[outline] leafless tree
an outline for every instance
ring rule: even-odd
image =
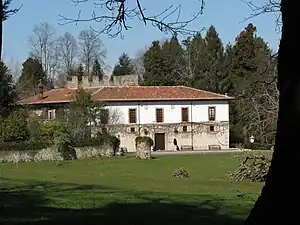
[[[200,76],[199,72],[199,68],[204,70],[201,65],[204,65],[203,62],[206,58],[206,44],[204,39],[195,36],[192,38],[187,40],[184,51],[183,60],[174,62],[176,65],[176,72],[182,80],[188,82],[197,77]],[[214,69],[217,65],[211,65],[210,69]],[[204,79],[200,79],[200,80],[204,85],[205,81]],[[203,78],[206,78],[206,74],[203,74]],[[203,88],[204,88],[202,84],[201,86]],[[208,70],[207,72],[204,73],[208,73]]]
[[[187,47],[187,48],[184,54],[184,62],[175,61],[177,62],[175,62],[177,66],[178,69],[177,72],[181,77],[187,77],[187,78],[191,79],[196,76],[197,63],[194,63],[202,59],[203,59],[204,53],[200,48],[194,48],[192,54],[191,47]]]
[[[147,49],[146,48],[138,50],[135,56],[132,61],[132,63],[134,67],[134,72],[142,78],[143,75],[145,71],[143,60],[144,60],[144,55]]]
[[[58,42],[59,50],[59,55],[63,65],[63,67],[62,69],[64,73],[68,73],[69,70],[74,66],[78,51],[78,47],[77,42],[75,37],[68,32],[66,32],[63,36],[59,38]]]
[[[137,19],[146,25],[150,24],[163,32],[174,34],[190,34],[196,31],[188,29],[188,25],[199,17],[202,13],[204,6],[204,0],[196,0],[199,2],[199,6],[189,20],[181,20],[182,8],[184,7],[180,4],[175,6],[171,5],[155,15],[150,16],[142,5],[140,0],[136,0],[131,6],[128,0],[71,0],[74,4],[78,5],[84,3],[93,5],[97,9],[93,11],[91,16],[87,18],[82,18],[81,15],[82,11],[79,12],[76,18],[72,18],[60,15],[60,23],[63,24],[82,22],[91,22],[91,21],[103,24],[102,28],[97,29],[97,33],[103,33],[113,37],[122,36],[122,32],[133,27],[129,23],[130,20]]]
[[[12,0],[2,0],[0,6],[1,19],[0,28],[0,59],[2,59],[2,54],[3,30],[3,22],[5,21],[11,16],[15,14],[19,11],[22,6],[18,8],[10,8],[10,6],[12,2]]]
[[[281,25],[282,25],[280,9],[280,0],[267,0],[262,3],[261,2],[257,3],[253,0],[243,0],[246,4],[252,11],[253,12],[249,15],[251,16],[246,17],[246,20],[252,19],[252,18],[263,14],[268,13],[274,14],[276,18],[276,22],[277,30],[280,31]]]
[[[256,135],[256,139],[259,139],[261,142],[266,143],[275,144],[269,142],[274,140],[276,129],[276,124],[278,112],[279,102],[279,93],[276,86],[276,80],[273,80],[273,77],[270,76],[270,80],[266,82],[258,82],[254,83],[255,87],[255,92],[251,94],[247,100],[250,102],[251,110],[248,109],[245,113],[245,115],[248,119],[249,123],[248,130]]]
[[[84,30],[80,32],[79,37],[79,43],[78,41],[79,47],[79,51],[80,59],[82,63],[85,67],[85,71],[87,72],[88,76],[90,76],[90,72],[92,68],[93,63],[96,59],[101,63],[99,64],[104,64],[104,58],[106,55],[106,50],[103,45],[101,40],[97,34],[92,30]]]
[[[33,34],[29,37],[29,41],[31,49],[31,55],[39,60],[40,60],[44,70],[49,77],[52,71],[53,73],[53,69],[57,64],[57,57],[58,55],[56,43],[56,32],[54,28],[48,23],[47,22],[43,22],[38,25],[35,25],[34,29],[33,30]]]
[[[19,77],[21,73],[21,63],[18,61],[13,58],[15,57],[11,57],[8,63],[7,62],[8,67],[10,70],[14,80],[15,80],[16,82]]]

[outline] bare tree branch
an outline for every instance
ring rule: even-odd
[[[15,14],[21,9],[23,5],[22,4],[19,8],[15,8],[11,9],[9,8],[12,1],[13,0],[4,0],[2,3],[2,13],[1,17],[2,21],[4,21],[8,19],[8,17],[9,17]]]
[[[2,0],[0,6],[1,21],[0,26],[0,59],[2,59],[3,35],[3,22],[7,20],[8,18],[9,17],[15,14],[21,9],[22,5],[18,8],[15,8],[11,9],[10,6],[12,2],[12,0]]]
[[[144,55],[147,50],[146,48],[142,49],[139,49],[136,53],[135,57],[133,58],[132,63],[134,67],[134,73],[138,75],[141,79],[143,79],[143,75],[145,71],[144,64]]]
[[[67,32],[62,36],[60,37],[58,41],[59,51],[59,58],[61,59],[63,66],[62,70],[65,74],[69,73],[72,68],[74,67],[76,58],[78,54],[78,47],[76,38],[69,33]]]
[[[38,25],[35,25],[34,30],[33,28],[33,33],[29,38],[29,42],[31,49],[31,54],[34,58],[38,59],[41,63],[45,72],[46,72],[47,76],[51,76],[50,75],[54,66],[56,65],[57,61],[56,35],[56,31],[55,30],[51,25],[46,22],[43,22]]]
[[[279,93],[277,89],[277,75],[276,58],[277,54],[270,56],[269,62],[265,64],[259,72],[258,70],[258,77],[262,77],[264,74],[264,80],[259,79],[251,84],[247,89],[243,98],[247,99],[250,103],[249,108],[244,110],[244,112],[240,115],[243,120],[248,121],[247,129],[251,132],[256,134],[261,141],[266,143],[270,143],[274,137],[276,129],[276,125],[278,109]],[[267,75],[268,79],[265,79]]]
[[[199,0],[199,7],[190,19],[183,21],[180,20],[182,9],[182,5],[176,5],[178,6],[171,5],[158,14],[152,16],[146,15],[146,11],[143,7],[140,0],[136,0],[134,6],[130,7],[128,5],[129,0],[70,0],[76,5],[91,2],[97,8],[97,12],[94,10],[89,18],[81,18],[81,12],[80,10],[76,18],[71,18],[60,15],[59,23],[62,25],[71,23],[86,22],[91,22],[91,21],[103,24],[101,28],[96,32],[99,34],[103,33],[111,37],[122,36],[122,31],[132,28],[128,21],[136,18],[147,25],[148,23],[157,28],[162,32],[169,33],[173,35],[181,34],[190,35],[195,33],[195,31],[188,29],[188,25],[199,17],[203,12],[205,0]],[[98,12],[100,9],[104,9],[103,13]]]
[[[244,20],[246,21],[260,15],[267,13],[271,13],[275,15],[276,19],[276,29],[279,33],[282,25],[280,9],[280,0],[265,0],[265,2],[261,4],[260,2],[259,5],[252,0],[242,0],[252,11],[252,12],[249,17],[248,17]]]
[[[101,65],[104,65],[104,59],[106,55],[107,51],[98,35],[92,30],[84,30],[82,31],[81,31],[78,38],[79,52],[81,62],[85,67],[85,72],[86,70],[88,76],[91,76],[92,67],[93,63],[96,59],[100,62]]]

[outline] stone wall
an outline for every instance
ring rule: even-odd
[[[53,147],[50,147],[46,149],[37,150],[33,150],[11,151],[4,151],[0,150],[0,163],[2,162],[15,163],[21,162],[44,161],[56,161],[63,160],[62,154],[58,152],[57,148]],[[113,153],[113,149],[108,146],[105,146],[101,147],[85,147],[75,148],[76,154],[77,159],[96,158],[100,158],[104,156],[111,156]]]
[[[108,76],[104,76],[102,80],[98,80],[100,79],[96,76],[93,77],[93,81],[89,81],[87,76],[84,76],[81,83],[81,87],[84,88],[93,87],[112,86],[122,86],[126,84],[139,84],[139,76],[134,74],[133,75],[115,76],[114,75],[113,80]],[[78,88],[78,80],[76,76],[74,76],[70,79],[72,80],[67,81],[66,86],[67,88],[74,89]]]
[[[199,123],[164,124],[158,125],[160,124],[139,125],[127,125],[122,127],[122,129],[116,128],[117,132],[114,134],[118,136],[121,142],[119,147],[126,147],[129,152],[135,152],[135,138],[138,136],[148,136],[152,138],[155,143],[155,133],[165,133],[165,150],[174,150],[174,146],[173,141],[175,137],[179,148],[183,146],[193,148],[193,150],[207,150],[211,146],[218,146],[222,149],[229,149],[229,122],[224,122],[220,123]],[[213,125],[213,132],[211,130]]]

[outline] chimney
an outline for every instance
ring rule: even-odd
[[[44,88],[42,82],[40,81],[38,85],[38,97],[40,100],[44,98],[44,94],[43,96],[44,92]]]

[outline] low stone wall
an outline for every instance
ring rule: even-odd
[[[62,155],[58,150],[56,147],[49,147],[49,148],[38,150],[32,150],[10,151],[1,151],[0,149],[0,163],[9,163],[28,162],[51,161],[57,161],[64,160]],[[114,153],[114,150],[109,146],[102,146],[100,147],[85,147],[75,148],[76,154],[76,158],[78,159],[97,158],[105,156],[111,157]]]

